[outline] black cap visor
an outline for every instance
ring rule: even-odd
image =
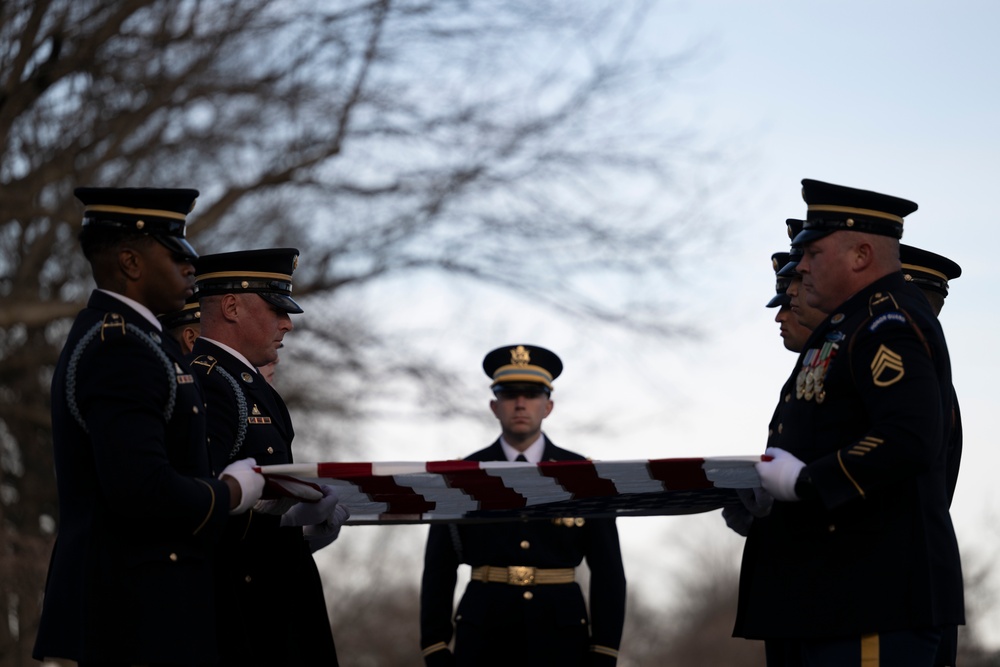
[[[780,278],[795,278],[798,274],[797,269],[799,258],[797,257],[793,260],[788,262],[780,269],[776,272],[776,276]]]
[[[491,387],[493,393],[498,396],[503,393],[526,394],[530,395],[534,394],[538,395],[543,394],[547,396],[551,395],[551,390],[543,384],[539,383],[518,381],[518,382],[499,383]]]
[[[274,292],[257,292],[261,298],[270,304],[290,314],[300,314],[304,312],[302,308],[288,295]]]
[[[804,246],[809,243],[823,238],[838,230],[835,228],[814,228],[812,229],[805,229],[797,234],[792,240],[792,244],[798,246]]]
[[[168,234],[151,233],[150,235],[160,243],[172,252],[181,256],[188,260],[198,259],[199,255],[186,239]]]
[[[767,308],[772,308],[782,306],[790,306],[790,298],[787,294],[781,293],[783,294],[776,294],[766,305]]]

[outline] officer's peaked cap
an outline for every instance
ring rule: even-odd
[[[777,252],[771,255],[772,267],[776,275],[775,294],[765,306],[770,308],[789,305],[790,299],[786,292],[788,287],[791,282],[791,278],[779,275],[779,271],[789,262],[789,252]]]
[[[794,240],[803,228],[805,221],[800,219],[790,218],[786,220],[786,229],[791,242],[791,246],[786,263],[776,271],[777,276],[790,279],[790,280],[797,275],[797,265],[803,254],[803,248],[801,244],[796,244]]]
[[[202,256],[195,261],[196,277],[196,292],[199,298],[207,296],[234,293],[257,293],[267,302],[289,313],[303,313],[302,308],[291,298],[292,286],[292,274],[297,266],[299,251],[293,248],[277,248],[229,252]]]
[[[554,353],[544,348],[531,345],[518,344],[500,347],[488,353],[483,360],[483,370],[493,381],[491,386],[496,392],[509,384],[540,384],[551,391],[553,380],[561,374],[563,366],[560,358]]]
[[[897,239],[902,238],[904,217],[917,210],[917,204],[908,200],[875,192],[842,186],[804,178],[802,182],[802,195],[807,205],[807,214],[803,229],[792,242],[801,245],[809,243],[837,231],[850,230],[893,237]]]
[[[900,244],[900,258],[902,266],[902,271],[906,280],[924,289],[935,291],[947,298],[949,280],[960,277],[962,272],[961,267],[955,262],[948,258],[926,250],[904,244]]]
[[[150,235],[172,251],[190,259],[198,258],[198,254],[186,239],[186,218],[193,208],[199,192],[194,189],[129,188],[79,187],[74,190],[75,195],[85,206],[83,222],[84,227],[100,227],[134,231]]]
[[[185,306],[180,310],[158,315],[157,318],[165,330],[169,330],[180,327],[200,323],[201,312],[197,294],[187,299]]]

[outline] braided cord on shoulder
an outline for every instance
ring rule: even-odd
[[[85,432],[89,432],[78,405],[76,398],[77,368],[81,357],[86,349],[101,331],[104,326],[104,322],[98,322],[82,336],[70,356],[67,368],[66,381],[66,399],[70,413]],[[173,366],[171,361],[152,337],[134,324],[129,323],[125,325],[126,330],[136,334],[138,339],[147,345],[163,363],[166,370],[168,397],[163,412],[164,420],[170,422],[176,403],[177,381]]]
[[[234,445],[229,455],[229,460],[232,461],[241,448],[246,434],[248,411],[246,399],[240,386],[231,374],[219,365],[215,365],[214,370],[229,383],[234,392],[237,404],[237,413],[238,420],[237,429],[237,433]]]

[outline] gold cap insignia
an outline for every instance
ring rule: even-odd
[[[511,365],[528,365],[530,362],[530,352],[522,345],[518,345],[517,347],[511,350]]]

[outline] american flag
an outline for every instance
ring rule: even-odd
[[[738,501],[735,489],[760,486],[754,464],[762,460],[761,456],[681,458],[619,461],[553,461],[537,463],[457,460],[425,462],[335,462],[263,466],[259,468],[268,481],[265,497],[290,496],[309,502],[320,498],[319,484],[335,485],[340,499],[351,511],[350,525],[373,524],[480,522],[533,518],[671,515],[707,512]]]

